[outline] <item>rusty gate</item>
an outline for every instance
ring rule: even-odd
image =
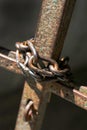
[[[63,82],[59,80],[53,79],[53,78],[46,81],[47,76],[44,80],[40,81],[33,78],[32,77],[33,74],[30,71],[30,75],[25,80],[24,88],[20,104],[17,121],[16,122],[15,130],[39,130],[41,127],[46,107],[47,104],[50,99],[51,95],[51,93],[53,93],[73,103],[82,108],[87,110],[87,88],[84,86],[78,86],[71,80]],[[53,61],[59,61],[62,63],[65,59],[63,58],[60,60],[60,57],[63,46],[67,31],[70,21],[75,4],[76,0],[70,1],[72,0],[43,0],[39,19],[38,21],[36,34],[34,40],[32,39],[25,41],[22,43],[16,43],[17,47],[18,48],[21,44],[23,45],[27,45],[27,42],[33,43],[35,47],[35,49],[38,53],[39,57],[45,57],[40,59],[45,59],[43,63],[46,67],[47,65],[48,67],[47,62],[50,58],[52,62]],[[18,74],[24,75],[23,71],[22,70],[17,64],[17,59],[18,57],[16,56],[19,52],[10,51],[10,50],[4,48],[0,48],[0,66]],[[41,70],[37,71],[41,73]],[[67,77],[66,80],[68,80]],[[22,60],[23,56],[21,59]],[[24,119],[25,116],[25,121]]]

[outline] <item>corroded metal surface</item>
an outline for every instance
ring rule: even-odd
[[[30,77],[27,81],[26,83],[25,81],[24,90],[22,96],[22,98],[19,111],[18,117],[16,125],[15,130],[24,130],[24,129],[28,130],[32,130],[32,128],[37,129],[41,126],[42,122],[41,118],[42,119],[43,118],[46,107],[46,105],[49,99],[50,94],[53,93],[65,99],[86,110],[87,110],[87,88],[86,86],[82,86],[80,87],[73,84],[74,88],[67,87],[58,83],[52,81],[52,82],[43,83],[43,84],[36,82]],[[1,60],[0,61],[0,66],[6,68],[4,69],[9,69],[11,71],[21,74],[21,72],[17,67],[16,62],[15,64],[15,59],[12,58],[13,57],[15,58],[15,52],[12,52],[12,51],[8,53],[10,57],[9,59],[9,57],[2,54],[0,54],[0,59],[3,59]],[[35,109],[39,112],[36,118],[36,114],[35,117],[33,121],[27,122],[24,119],[24,111],[26,104],[26,103],[28,99],[32,99],[34,102]],[[4,61],[4,65],[3,66],[2,61]],[[12,66],[14,67],[11,67]]]
[[[49,83],[44,84],[46,83],[42,84],[45,86],[45,93],[49,94],[47,93],[51,92],[54,93],[59,96],[77,105],[78,106],[82,107],[82,108],[87,110],[87,87],[85,86],[80,86],[80,87],[73,84],[74,88],[75,89],[67,87],[66,87],[60,84],[53,82]],[[23,93],[23,95],[22,99],[23,99],[20,106],[21,106],[21,112],[22,110],[20,117],[23,117],[23,118],[19,119],[22,120],[24,123],[24,118],[23,111],[24,107],[26,103],[27,99],[32,99],[34,101],[35,107],[37,110],[39,106],[40,96],[41,95],[42,95],[41,91],[43,91],[43,86],[38,83],[32,82],[32,79],[29,79],[31,80],[27,82],[29,83],[28,85],[26,81],[24,89]],[[15,57],[15,52],[11,52],[13,51],[9,52],[10,56],[10,57],[4,55],[0,53],[0,67],[3,67],[8,70],[14,72],[18,74],[22,74],[22,73],[19,68],[18,69],[16,62],[14,61],[16,60],[12,58]],[[21,121],[19,121],[18,124],[22,124]],[[25,125],[24,126],[23,125],[22,125],[21,125],[21,129],[22,127],[24,128]],[[30,83],[30,86],[33,86],[31,87],[29,87],[29,86]],[[29,124],[27,122],[25,124]],[[6,48],[5,51],[6,53]],[[38,99],[39,96],[39,101]],[[33,88],[35,89],[32,89]]]
[[[77,105],[78,106],[82,107],[82,108],[87,110],[87,86],[80,86],[80,87],[73,84],[73,87],[75,88],[70,88],[65,86],[58,83],[53,82],[49,82],[47,83],[43,83],[43,86],[45,86],[44,89],[45,91],[44,92],[48,94],[49,92],[54,93],[59,96]],[[42,95],[43,88],[41,84],[36,82],[35,83],[33,79],[33,82],[31,78],[29,81],[25,82],[25,85],[23,93],[23,97],[22,97],[23,99],[21,103],[22,104],[21,107],[23,109],[22,105],[24,106],[26,103],[27,99],[31,99],[36,102],[34,102],[36,110],[37,110],[39,106],[40,96],[41,95]],[[0,67],[4,67],[6,69],[19,74],[23,74],[22,73],[19,68],[18,69],[16,62],[15,64],[15,59],[14,59],[11,57],[6,56],[0,53]],[[13,55],[14,58],[15,56],[15,52],[13,52],[11,50],[10,54],[10,56],[12,52]],[[31,87],[29,87],[29,86],[30,83],[30,86],[33,86]],[[39,100],[36,99],[39,97]],[[23,119],[22,117],[21,119]],[[5,50],[6,52],[6,49]]]
[[[34,83],[31,85],[29,86],[30,85],[26,83],[28,82],[25,82],[24,89],[22,96],[22,98],[19,111],[18,117],[16,125],[15,130],[25,130],[23,129],[28,130],[34,129],[33,128],[36,121],[36,118],[33,119],[35,120],[28,122],[29,121],[25,121],[24,115],[26,103],[28,99],[32,99],[34,102],[35,109],[38,110],[40,100],[41,96],[42,87],[38,85],[38,89],[37,87]],[[32,88],[31,86],[34,85],[32,86],[37,88],[33,89]],[[38,92],[35,91],[36,89],[37,91]]]
[[[85,109],[86,111],[87,109],[87,95],[85,95],[79,91],[78,91],[74,89],[73,91],[74,95],[74,101],[76,105],[80,106],[80,107]],[[87,87],[84,87],[84,91],[86,88]]]
[[[69,88],[66,87],[60,84],[53,82],[55,83],[51,83],[51,86],[49,83],[47,86],[48,89],[46,90],[49,91],[61,97],[62,98],[63,98],[68,101],[71,102],[79,107],[83,108],[83,109],[87,110],[87,87],[85,86],[76,86],[75,84],[73,89]],[[84,90],[84,94],[83,92]]]
[[[48,57],[52,57],[57,60],[60,55],[64,42],[65,38],[69,23],[70,23],[70,18],[71,20],[72,13],[74,6],[76,0],[43,0],[42,7],[42,9],[40,15],[38,26],[36,34],[36,42],[35,40],[36,47],[40,55],[43,55],[44,53],[44,56]]]
[[[10,71],[14,72],[18,74],[22,74],[23,73],[19,70],[21,69],[18,69],[16,62],[16,60],[12,58],[7,56],[0,53],[0,67],[2,67],[9,70]]]
[[[24,128],[27,130],[31,130],[32,127],[32,130],[35,126],[35,128],[41,126],[40,124],[42,123],[41,119],[42,117],[42,113],[44,116],[45,106],[44,104],[46,104],[47,100],[45,100],[49,98],[44,98],[50,96],[48,95],[44,95],[44,93],[43,86],[45,86],[43,83],[43,85],[37,82],[34,81],[34,79],[32,79],[31,75],[28,80],[27,78],[27,82],[25,82],[24,88],[22,96],[22,98],[19,111],[18,114],[19,112],[16,125],[15,130],[22,130],[22,129],[24,130]],[[0,55],[0,67],[2,67],[10,71],[14,72],[18,74],[22,74],[21,70],[18,67],[15,59],[16,55],[15,57],[15,52],[7,50],[8,49],[2,48],[0,49],[2,49]],[[32,99],[33,100],[35,109],[38,111],[38,109],[41,111],[40,114],[38,112],[38,118],[35,117],[35,120],[28,122],[27,123],[24,119],[24,111],[26,104],[26,103],[28,99]],[[35,122],[37,122],[38,119],[39,124],[38,126],[38,123]],[[41,102],[41,99],[43,99],[43,102]],[[40,106],[41,103],[41,108],[39,108]]]
[[[73,8],[74,6],[75,0],[71,1],[72,0],[43,0],[41,13],[37,30],[36,35],[35,46],[39,54],[47,57],[51,57],[55,59],[57,59],[60,55],[64,41],[67,30],[70,20],[72,13]],[[41,127],[42,122],[47,103],[49,98],[50,92],[62,92],[57,94],[63,97],[63,95],[66,95],[66,91],[69,91],[67,98],[68,99],[70,100],[70,98],[72,103],[74,99],[71,95],[71,90],[70,88],[61,87],[60,88],[58,83],[56,84],[56,88],[51,86],[51,84],[35,82],[30,76],[27,82],[29,83],[27,84],[25,83],[23,94],[19,111],[17,122],[15,129],[16,130],[39,130]],[[32,99],[34,103],[34,105],[38,112],[38,114],[33,121],[25,122],[23,116],[25,106],[28,99]],[[1,65],[1,66],[6,68],[12,71],[19,73],[21,73],[19,69],[18,69],[14,60],[5,56],[1,54],[0,53]],[[65,91],[62,91],[62,88],[64,88]],[[11,56],[13,55],[8,55]],[[7,52],[6,54],[8,54]],[[65,96],[64,97],[65,99]]]
[[[46,85],[45,83],[42,84],[38,82],[36,82],[32,79],[30,79],[26,82],[25,83],[23,93],[21,102],[19,111],[17,120],[15,130],[22,130],[27,129],[25,130],[30,130],[34,129],[37,130],[41,128],[43,118],[46,107],[47,101],[48,103],[49,94],[44,92],[46,91],[45,90],[43,86],[47,86]],[[25,106],[28,99],[32,99],[34,103],[34,106],[38,114],[36,115],[34,115],[34,120],[31,120],[27,122],[24,120],[24,116]]]
[[[35,44],[34,42],[37,52],[38,50],[39,55],[42,55],[47,57],[51,57],[55,59],[57,59],[60,55],[62,48],[65,37],[70,20],[72,13],[75,1],[76,0],[70,1],[72,0],[43,0],[42,5],[41,13],[38,26],[36,33]],[[33,95],[34,97],[35,93],[37,96],[37,94],[35,91],[35,87],[39,89],[39,92],[41,88],[41,92],[39,97],[38,95],[36,99],[35,97],[35,100],[32,100],[37,104],[36,106],[38,110],[38,115],[35,122],[33,124],[33,128],[31,129],[39,130],[41,127],[42,122],[44,115],[45,110],[49,96],[50,95],[45,93],[46,88],[46,84],[36,83],[35,82],[35,86],[34,86],[34,83],[32,83],[30,84],[31,81],[29,80],[30,88],[32,86],[32,91],[34,91],[35,92]],[[17,127],[16,128],[16,130],[19,130]],[[33,98],[31,95],[31,99]],[[26,130],[28,129],[26,128],[25,128]],[[18,123],[17,124],[18,126]]]

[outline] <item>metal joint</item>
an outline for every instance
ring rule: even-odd
[[[58,81],[67,81],[67,72],[69,72],[70,71],[68,67],[67,68],[69,59],[66,57],[67,58],[62,58],[58,64],[55,60],[51,59],[53,58],[48,58],[41,56],[40,57],[36,50],[34,46],[34,41],[33,39],[33,43],[29,40],[26,41],[21,43],[17,42],[19,43],[16,43],[17,52],[16,50],[16,58],[18,66],[22,69],[23,73],[28,76],[29,74],[36,80],[42,81],[46,81],[50,80],[50,81],[54,79]],[[44,68],[39,64],[39,60],[40,61],[44,64]],[[43,63],[46,62],[47,62],[47,66]],[[24,61],[21,61],[21,55],[23,59],[22,60]]]

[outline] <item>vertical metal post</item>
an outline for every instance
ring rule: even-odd
[[[45,57],[51,57],[55,59],[59,58],[63,45],[65,38],[68,27],[71,17],[73,9],[75,2],[75,0],[43,0],[42,5],[42,6],[40,14],[39,22],[37,28],[35,39],[35,46],[39,54],[39,55],[43,55]],[[39,113],[35,121],[31,123],[33,124],[30,126],[30,129],[36,130],[40,130],[44,115],[45,110],[47,103],[49,95],[48,94],[46,91],[46,83],[42,83],[42,84],[38,82],[34,82],[31,78],[31,81],[29,78],[29,81],[28,98],[32,99],[34,102],[35,106]],[[24,123],[23,125],[26,128],[22,127],[21,130],[23,129],[28,130],[29,128],[28,126],[27,128],[28,123]],[[16,126],[16,130],[19,130],[19,127]],[[24,100],[24,98],[22,98],[22,103]],[[26,88],[26,84],[25,86],[24,90]],[[26,91],[24,94],[26,95]],[[19,115],[21,115],[20,113],[19,111]],[[24,107],[23,105],[22,108]],[[27,101],[27,98],[26,99]],[[23,114],[23,111],[22,112]]]
[[[58,59],[61,53],[62,48],[64,43],[65,38],[68,28],[72,14],[73,10],[76,0],[43,0],[38,24],[37,29],[36,36],[36,40],[35,42],[36,48],[41,56],[42,55],[43,55],[47,57],[51,57],[55,59]]]

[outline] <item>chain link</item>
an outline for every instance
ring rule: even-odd
[[[22,70],[26,77],[29,77],[30,74],[34,79],[41,81],[55,80],[58,81],[65,82],[69,80],[69,76],[71,75],[69,64],[68,66],[69,59],[68,57],[64,58],[63,58],[57,62],[54,60],[50,58],[43,57],[38,54],[34,46],[34,39],[32,39],[22,42],[17,42],[16,45],[16,59],[18,66]],[[47,65],[44,64],[44,62],[47,62]]]

